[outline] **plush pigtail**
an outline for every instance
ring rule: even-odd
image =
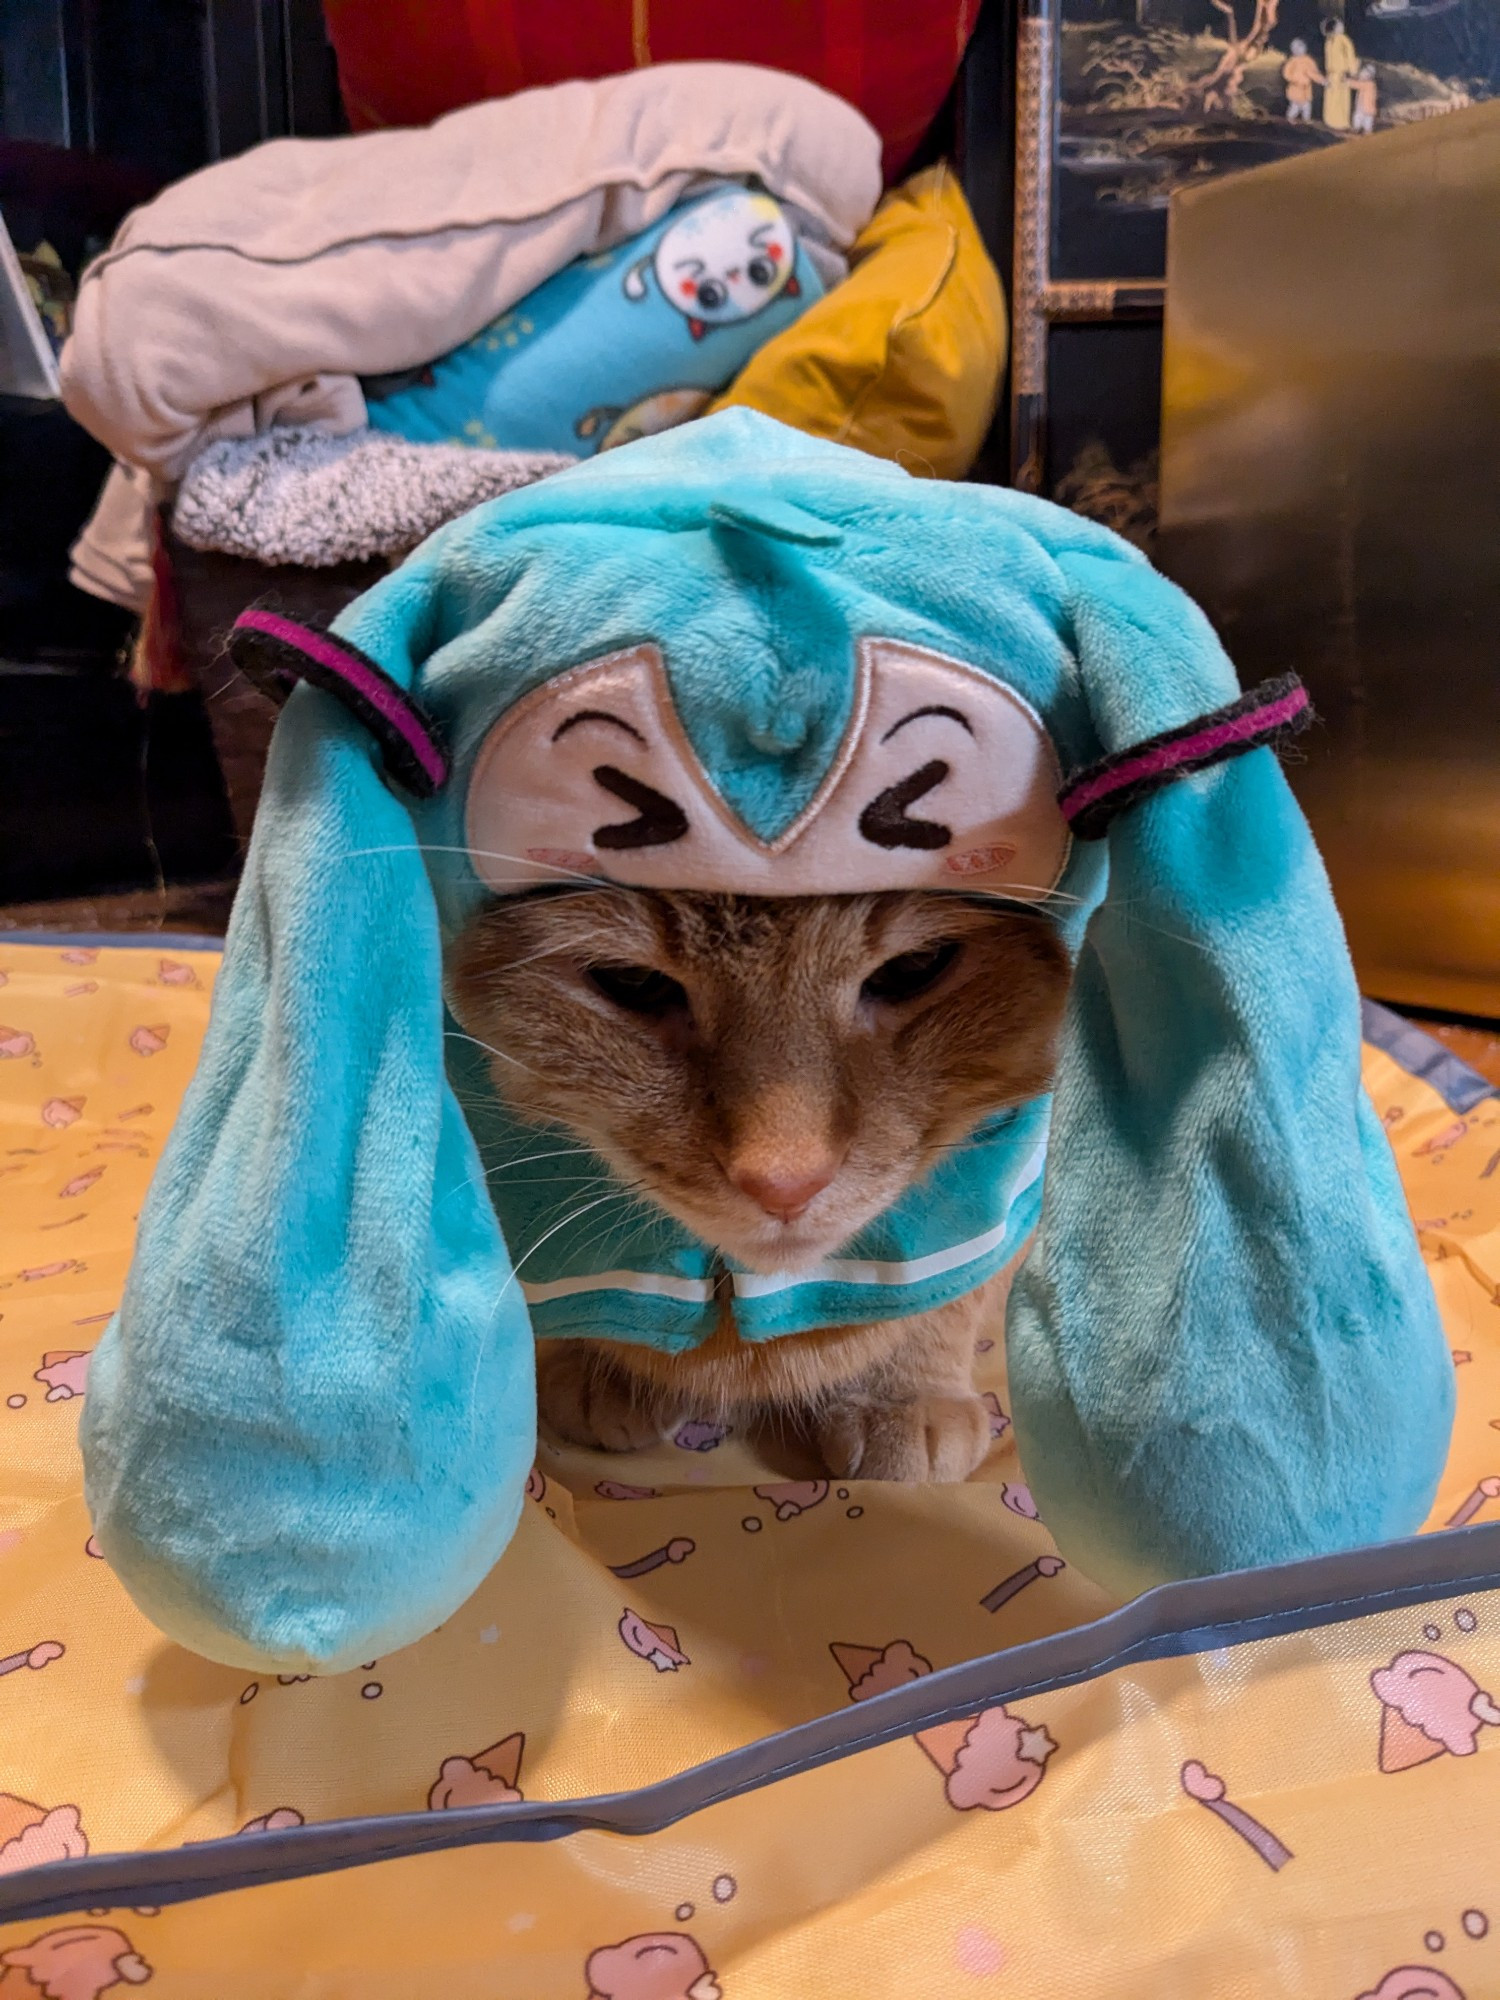
[[[1069,1559],[1106,1586],[1128,1593],[1168,1578],[1223,1571],[1397,1537],[1420,1527],[1443,1469],[1453,1410],[1452,1365],[1390,1150],[1360,1083],[1360,1009],[1351,964],[1320,857],[1268,743],[1306,709],[1294,682],[1242,696],[1206,619],[1174,588],[1139,560],[1065,551],[1055,557],[1070,587],[1072,640],[1103,757],[1063,789],[1076,831],[1108,838],[1109,884],[1082,946],[1061,1050],[1041,1224],[1009,1305],[1010,1380],[1017,1440],[1042,1515]]]
[[[442,746],[404,690],[410,659],[388,672],[329,635],[301,635],[283,622],[251,634],[261,665],[316,684],[295,687],[280,719],[200,1063],[150,1189],[122,1305],[95,1353],[82,1432],[87,1497],[100,1547],[138,1604],[169,1636],[212,1658],[255,1669],[338,1671],[413,1641],[450,1614],[496,1561],[517,1519],[534,1445],[533,1340],[473,1143],[445,1074],[439,923],[407,799],[444,776]]]

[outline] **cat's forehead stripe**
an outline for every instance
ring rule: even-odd
[[[643,643],[576,666],[533,690],[495,723],[476,757],[467,803],[468,844],[481,880],[498,892],[518,890],[554,874],[561,853],[577,871],[636,886],[789,895],[949,887],[1033,901],[1050,893],[1066,865],[1070,837],[1055,800],[1061,775],[1051,740],[1032,707],[997,677],[958,660],[904,642],[868,638],[859,644],[853,700],[844,734],[810,803],[775,840],[762,840],[733,812],[687,736],[659,647]],[[601,727],[608,732],[608,762],[600,761]],[[620,819],[622,800],[637,814]]]

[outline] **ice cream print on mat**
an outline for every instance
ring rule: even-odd
[[[0,1656],[0,1678],[26,1669],[37,1671],[45,1668],[64,1656],[65,1648],[59,1641],[46,1640],[5,1656]]]
[[[620,1943],[595,1950],[587,1960],[583,1973],[588,1984],[587,2000],[725,2000],[724,1992],[700,1945],[686,1933],[650,1933],[629,1938]]]
[[[0,1792],[0,1876],[47,1863],[84,1857],[90,1851],[78,1807],[70,1804],[47,1808],[11,1794]]]
[[[610,1567],[612,1575],[627,1580],[648,1574],[668,1564],[675,1565],[682,1563],[696,1552],[696,1544],[691,1538],[678,1537],[636,1559]]]
[[[859,1702],[926,1676],[933,1671],[932,1663],[915,1651],[907,1640],[894,1640],[883,1648],[836,1642],[830,1644],[829,1650],[847,1680],[849,1701]]]
[[[0,1951],[0,2000],[96,2000],[117,1988],[143,1985],[153,1978],[153,1969],[121,1931],[109,1926],[81,1925],[48,1932],[24,1945]]]
[[[671,1626],[649,1622],[627,1607],[618,1625],[619,1636],[628,1650],[655,1667],[658,1672],[675,1672],[692,1662],[680,1648],[677,1631]]]
[[[1003,1811],[1024,1801],[1041,1785],[1049,1759],[1058,1747],[1045,1728],[1013,1713],[1003,1705],[986,1709],[977,1716],[941,1724],[916,1733],[915,1741],[944,1776],[946,1801],[956,1810]]]
[[[1373,1990],[1359,1996],[1359,2000],[1467,2000],[1464,1992],[1443,1972],[1425,1966],[1402,1966],[1390,1971]]]
[[[1457,1528],[1469,1525],[1489,1502],[1500,1497],[1500,1475],[1485,1475],[1477,1484],[1444,1525],[1449,1528]],[[1456,1353],[1455,1362],[1460,1358]]]
[[[1421,1765],[1445,1754],[1468,1757],[1477,1751],[1480,1732],[1484,1726],[1500,1726],[1500,1706],[1454,1661],[1431,1651],[1408,1651],[1397,1654],[1386,1668],[1371,1673],[1370,1684],[1382,1707],[1378,1765],[1382,1772],[1394,1773]]]
[[[1357,2000],[1467,2000],[1467,1990],[1451,1975],[1428,1964],[1409,1963],[1393,1968],[1373,1987],[1357,1995]],[[1487,1938],[1490,1926],[1487,1914],[1477,1907],[1462,1910],[1459,1922],[1459,1943],[1477,1942]],[[1443,1952],[1451,1940],[1442,1930],[1432,1929],[1422,1939],[1423,1951],[1429,1955]]]
[[[653,275],[663,297],[685,316],[692,340],[701,340],[715,327],[751,319],[779,296],[797,297],[801,289],[794,270],[796,244],[790,225],[778,204],[768,196],[736,188],[692,206],[665,230],[652,255],[631,266],[622,283],[626,298],[636,303],[648,299],[648,273]]]
[[[1181,1766],[1180,1781],[1183,1792],[1228,1825],[1273,1871],[1278,1871],[1294,1856],[1283,1842],[1262,1823],[1228,1797],[1228,1787],[1223,1777],[1211,1772],[1199,1760],[1189,1760]]]
[[[981,1607],[992,1613],[998,1610],[1038,1580],[1051,1579],[1062,1573],[1067,1566],[1059,1556],[1049,1553],[1041,1555],[999,1583],[980,1600]]]
[[[773,1506],[777,1520],[783,1522],[791,1520],[819,1505],[827,1498],[830,1489],[829,1480],[820,1478],[806,1481],[759,1485],[752,1489],[755,1495]]]
[[[519,1776],[525,1745],[525,1734],[516,1732],[470,1757],[459,1755],[445,1759],[428,1796],[428,1808],[433,1811],[520,1802]]]
[[[44,1353],[41,1366],[34,1372],[34,1379],[46,1385],[46,1401],[53,1402],[70,1400],[85,1395],[88,1371],[92,1358],[92,1350],[55,1350]]]
[[[774,837],[762,838],[732,810],[709,777],[678,714],[662,654],[650,643],[613,653],[556,676],[513,705],[494,725],[477,755],[468,795],[466,833],[475,869],[490,888],[503,891],[585,875],[640,886],[783,895],[965,887],[1024,900],[1047,897],[1066,863],[1070,837],[1055,798],[1060,779],[1054,748],[1033,711],[1001,682],[956,660],[893,640],[861,641],[854,697],[844,733],[811,799]]]

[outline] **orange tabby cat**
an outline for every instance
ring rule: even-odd
[[[1047,1090],[1069,973],[1065,951],[1042,919],[919,892],[780,899],[601,887],[492,904],[473,921],[449,957],[449,1001],[461,1025],[491,1049],[494,1086],[521,1117],[567,1126],[620,1176],[708,1243],[753,1272],[798,1271],[835,1252],[991,1114]],[[543,1341],[538,1354],[541,1414],[561,1436],[581,1444],[625,1451],[659,1439],[688,1411],[746,1421],[774,1409],[803,1423],[835,1476],[947,1481],[967,1478],[989,1445],[988,1414],[972,1385],[975,1338],[1000,1324],[1008,1271],[945,1307],[903,1319],[742,1342],[727,1299],[712,1338],[680,1354],[608,1339]]]

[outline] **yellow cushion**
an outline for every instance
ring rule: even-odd
[[[806,431],[897,461],[916,474],[962,478],[976,458],[993,416],[1006,357],[1007,325],[1004,294],[953,170],[940,164],[920,173],[887,196],[853,247],[851,276],[759,351],[713,408],[746,405]]]

